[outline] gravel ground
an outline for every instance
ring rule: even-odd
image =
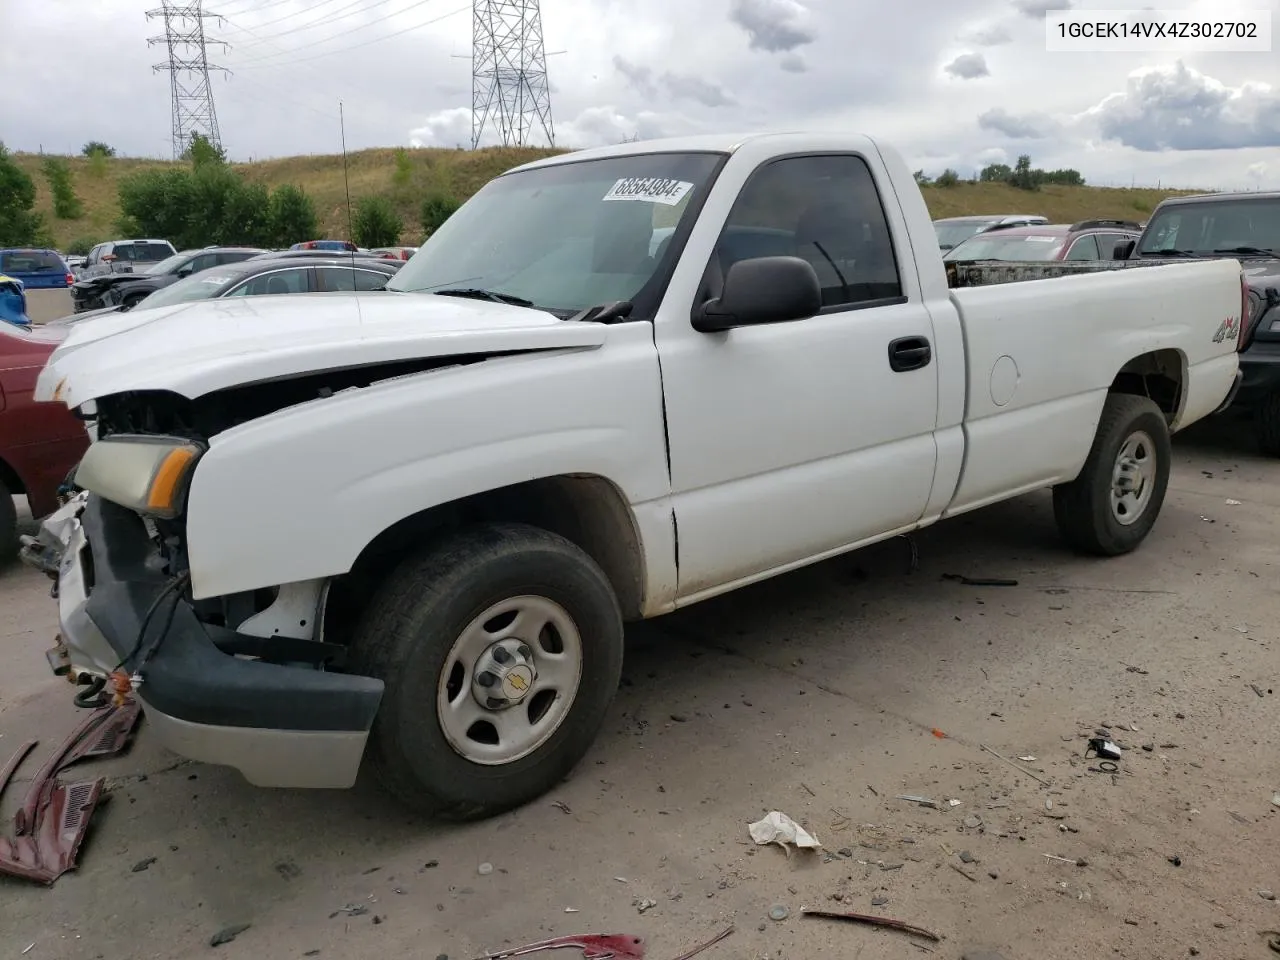
[[[1212,422],[1179,439],[1169,498],[1154,534],[1136,554],[1104,562],[1074,558],[1056,543],[1048,494],[1036,494],[931,528],[918,536],[919,570],[910,574],[908,542],[896,540],[631,629],[625,684],[593,752],[554,795],[496,820],[458,828],[412,820],[367,783],[347,792],[258,791],[227,770],[180,762],[148,741],[145,724],[131,753],[84,768],[109,777],[113,801],[100,809],[77,870],[48,889],[0,879],[0,957],[53,958],[184,958],[210,955],[209,939],[222,928],[250,923],[217,957],[462,958],[558,934],[629,932],[647,939],[650,960],[673,958],[732,924],[737,932],[704,956],[726,958],[963,956],[984,945],[1007,959],[1269,957],[1266,931],[1280,931],[1280,905],[1259,891],[1280,891],[1280,758],[1274,739],[1280,707],[1274,578],[1280,554],[1280,464],[1257,458],[1239,432]],[[43,577],[12,567],[0,575],[0,755],[34,735],[49,749],[78,719],[65,683],[48,677],[41,653],[54,634],[54,610]],[[775,809],[805,824],[828,852],[785,852],[750,844],[745,825]],[[803,907],[880,914],[936,931],[942,942],[800,916]],[[1084,756],[1088,738],[1101,728],[1125,750],[1112,775]],[[1017,578],[1018,586],[977,588],[943,576]],[[941,810],[895,799],[900,794],[934,797]],[[9,790],[6,813],[23,790]]]

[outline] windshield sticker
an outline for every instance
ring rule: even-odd
[[[199,278],[202,284],[219,285],[227,282],[233,277],[225,275],[216,275]]]
[[[603,197],[601,201],[628,200],[636,200],[673,206],[679,203],[693,187],[693,183],[666,178],[650,177],[630,177],[618,179]]]
[[[1043,242],[1050,243],[1058,241],[1059,237],[1049,236],[1041,236],[1038,235],[1034,236],[1026,236],[1024,239],[1028,242]]]

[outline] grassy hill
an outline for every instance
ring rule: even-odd
[[[424,195],[439,189],[465,200],[488,180],[511,167],[557,152],[539,148],[491,148],[474,151],[451,149],[409,149],[410,175],[407,184],[394,183],[396,150],[381,147],[349,154],[348,167],[352,200],[380,193],[392,200],[406,224],[403,242],[420,243],[419,208]],[[961,184],[948,188],[924,187],[924,195],[932,217],[987,213],[1040,213],[1054,222],[1071,222],[1088,218],[1144,219],[1161,199],[1186,191],[1047,186],[1033,194],[1001,184]],[[79,157],[69,159],[77,195],[84,201],[85,215],[77,220],[58,220],[53,217],[51,195],[37,155],[16,153],[17,162],[34,178],[38,192],[37,207],[44,215],[57,246],[64,249],[76,240],[96,242],[116,237],[117,189],[120,179],[140,170],[168,166],[170,161],[113,158],[95,162]],[[286,182],[299,185],[312,197],[327,236],[344,237],[347,231],[342,157],[337,155],[317,155],[268,160],[233,165],[247,178],[272,187]]]

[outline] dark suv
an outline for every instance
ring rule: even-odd
[[[72,285],[73,311],[77,313],[120,304],[127,309],[136,305],[150,294],[183,278],[210,268],[246,260],[264,252],[263,248],[247,247],[214,247],[195,250],[188,250],[176,253],[140,271],[128,273],[108,273],[77,281]]]
[[[1260,449],[1266,455],[1280,458],[1280,192],[1249,192],[1190,196],[1165,199],[1153,212],[1142,235],[1133,246],[1118,250],[1127,258],[1231,258],[1241,261],[1249,291],[1240,358],[1241,382],[1229,411],[1252,417]]]

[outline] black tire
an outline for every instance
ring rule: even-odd
[[[371,769],[390,794],[420,814],[456,821],[475,820],[498,814],[533,800],[562,781],[593,744],[619,684],[623,658],[623,624],[617,599],[605,574],[589,556],[567,539],[530,525],[504,523],[475,526],[453,534],[403,563],[374,595],[352,642],[350,670],[384,680],[386,688],[365,755]],[[498,766],[481,764],[465,758],[449,744],[437,715],[437,688],[454,642],[468,624],[498,601],[529,594],[553,600],[569,614],[580,636],[582,648],[581,680],[574,700],[555,732],[529,755]]]
[[[17,532],[17,514],[12,492],[7,487],[2,479],[0,479],[0,567],[7,565],[16,558],[19,547]]]
[[[1127,394],[1110,394],[1105,403],[1091,450],[1083,468],[1075,480],[1055,487],[1053,493],[1054,512],[1059,532],[1068,545],[1083,553],[1101,556],[1115,556],[1131,552],[1146,538],[1158,517],[1167,491],[1172,455],[1168,425],[1162,411],[1148,398]],[[1125,525],[1113,513],[1110,499],[1116,462],[1123,444],[1136,431],[1145,432],[1152,442],[1150,454],[1155,459],[1151,493],[1134,520]]]
[[[1280,390],[1270,393],[1259,405],[1254,413],[1254,429],[1260,452],[1268,457],[1280,457]]]

